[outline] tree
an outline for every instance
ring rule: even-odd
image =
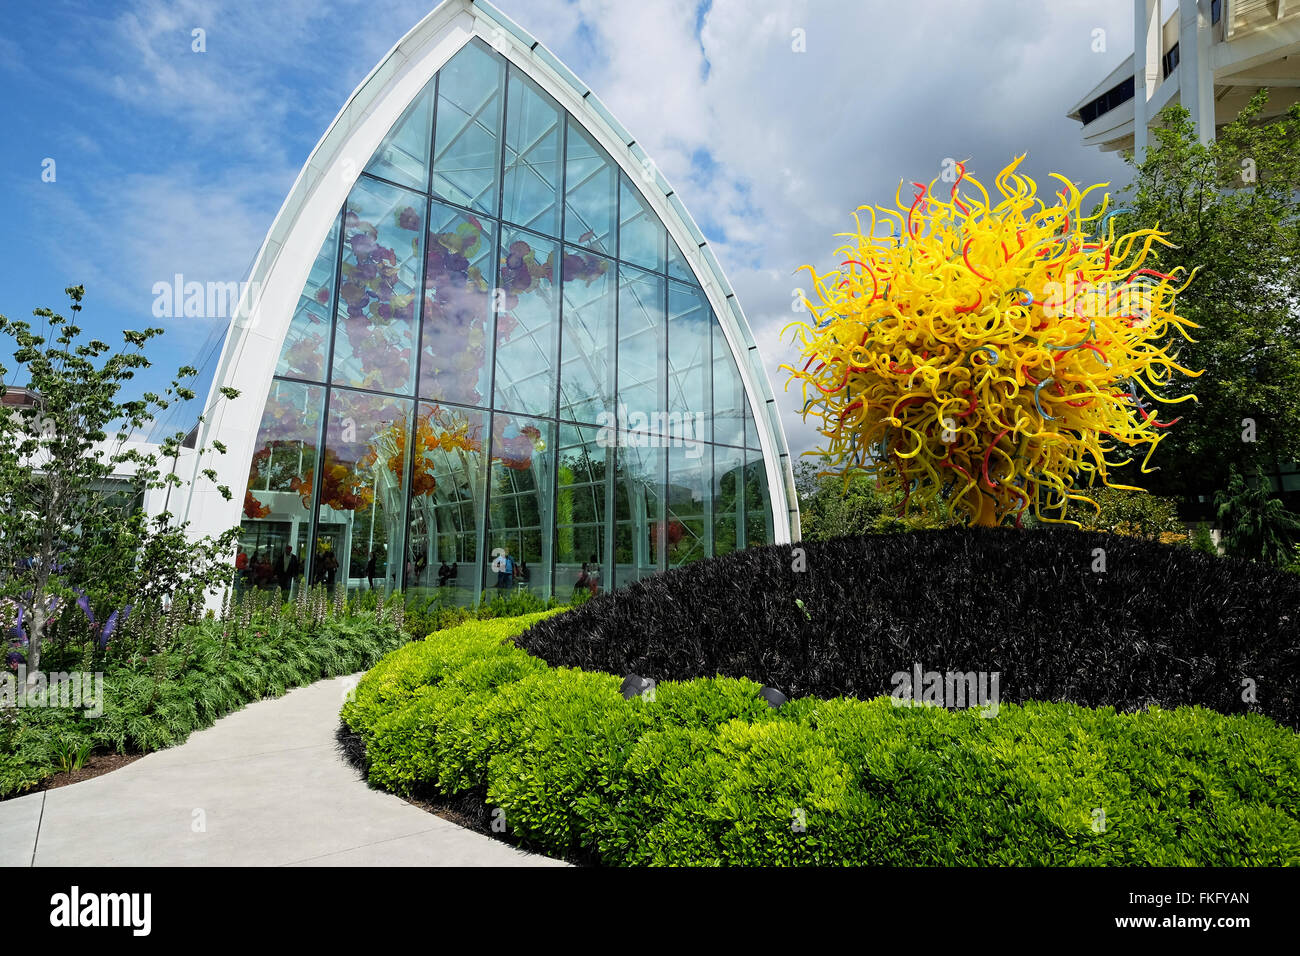
[[[194,542],[168,512],[150,518],[143,509],[146,491],[187,484],[163,464],[177,461],[185,435],[178,432],[155,448],[130,441],[173,401],[191,399],[195,392],[181,383],[198,373],[183,367],[162,395],[150,392],[126,400],[119,393],[138,371],[151,366],[142,349],[163,330],[123,331],[124,346],[115,350],[99,339],[84,340],[75,319],[82,308],[83,286],[65,289],[71,301],[71,320],[44,307],[33,312],[49,330],[35,331],[31,323],[0,316],[0,332],[13,340],[16,371],[25,372],[28,403],[0,402],[0,597],[13,601],[21,615],[20,629],[28,644],[26,665],[33,676],[39,669],[42,643],[60,614],[78,604],[99,634],[113,613],[125,614],[128,602],[157,602],[183,594],[197,596],[229,572],[229,555],[238,529]],[[5,396],[9,370],[0,365],[0,400]],[[219,488],[228,500],[229,488]]]
[[[1223,530],[1225,552],[1231,556],[1280,565],[1288,564],[1294,543],[1300,540],[1300,517],[1288,512],[1280,499],[1271,497],[1263,482],[1248,483],[1235,468],[1230,468],[1227,490],[1219,492],[1215,499],[1218,520]]]
[[[808,459],[802,459],[795,468],[795,482],[799,500],[802,540],[822,541],[840,537],[940,528],[954,523],[937,504],[903,517],[898,516],[904,496],[896,492],[886,493],[877,488],[875,480],[864,474],[853,474],[847,482],[835,475],[818,473],[818,466]]]
[[[1157,455],[1160,470],[1147,484],[1158,493],[1187,496],[1224,488],[1233,464],[1250,474],[1273,460],[1300,460],[1300,192],[1300,103],[1271,123],[1260,119],[1268,94],[1261,90],[1235,121],[1218,131],[1215,142],[1202,146],[1185,107],[1167,107],[1131,183],[1119,201],[1131,210],[1116,218],[1126,227],[1158,225],[1174,245],[1159,251],[1160,270],[1198,269],[1196,280],[1179,296],[1179,312],[1200,327],[1180,349],[1180,363],[1206,371],[1196,382],[1171,381],[1168,392],[1176,397],[1194,391],[1200,401],[1182,409],[1183,421],[1168,434]]]

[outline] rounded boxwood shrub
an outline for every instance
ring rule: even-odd
[[[893,699],[795,698],[776,711],[757,695],[761,685],[746,678],[716,677],[658,683],[653,697],[622,698],[618,676],[544,664],[513,644],[552,612],[520,618],[467,623],[391,653],[363,679],[341,716],[365,743],[371,781],[400,793],[483,794],[521,844],[554,855],[620,865],[1276,865],[1300,862],[1300,736],[1259,714],[1223,715],[1197,706],[1127,712],[1062,703],[1003,704],[994,717],[927,706],[899,706]]]

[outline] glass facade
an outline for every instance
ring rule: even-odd
[[[707,557],[774,540],[772,506],[753,411],[727,340],[698,282],[639,187],[575,119],[506,59],[476,39],[460,50],[411,103],[360,175],[319,250],[284,341],[249,469],[240,560],[246,586],[282,585],[283,550],[291,548],[304,565],[299,581],[422,592],[466,605],[505,587],[567,598],[578,589],[604,590]],[[502,574],[494,559],[509,554],[514,572]]]

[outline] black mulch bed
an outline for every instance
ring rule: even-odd
[[[1061,529],[949,529],[941,531],[852,538],[801,544],[807,569],[800,572],[790,545],[752,549],[680,568],[596,598],[577,609],[538,624],[516,639],[519,646],[553,665],[677,680],[716,675],[752,678],[790,695],[874,697],[894,690],[893,674],[913,671],[999,672],[1001,702],[1064,701],[1123,709],[1199,704],[1224,713],[1261,712],[1293,728],[1300,724],[1300,575],[1134,538]],[[1105,572],[1097,572],[1098,549],[1104,549]],[[1242,699],[1253,680],[1255,703]]]

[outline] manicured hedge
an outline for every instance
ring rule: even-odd
[[[59,770],[59,755],[90,746],[96,752],[140,753],[182,743],[191,732],[211,725],[216,719],[255,700],[283,695],[287,689],[366,669],[406,640],[399,619],[371,614],[336,614],[319,621],[300,621],[287,611],[241,623],[209,620],[183,629],[168,649],[128,662],[80,662],[72,658],[62,659],[54,647],[42,667],[50,671],[104,670],[104,714],[94,719],[78,709],[25,707],[0,710],[0,796],[18,795]]]
[[[660,682],[653,700],[621,698],[618,676],[549,666],[512,646],[510,639],[551,614],[468,623],[389,653],[362,681],[341,716],[365,743],[371,782],[399,793],[485,793],[489,806],[502,809],[509,834],[541,852],[611,864],[890,865],[1267,865],[1300,862],[1300,736],[1259,715],[1224,716],[1198,707],[1125,713],[1066,704],[1004,705],[992,719],[967,711],[894,706],[890,699],[795,699],[776,712],[757,697],[757,682],[723,677]]]
[[[949,529],[804,543],[802,559],[787,545],[753,549],[690,565],[596,598],[574,611],[536,626],[521,638],[521,647],[552,664],[674,680],[718,674],[750,678],[795,696],[870,698],[892,690],[891,676],[921,663],[923,670],[999,672],[1003,702],[1062,701],[1124,709],[1202,705],[1223,713],[1261,712],[1293,728],[1300,725],[1300,577],[1250,562],[1216,558],[1182,547],[1105,534],[1052,529]]]

